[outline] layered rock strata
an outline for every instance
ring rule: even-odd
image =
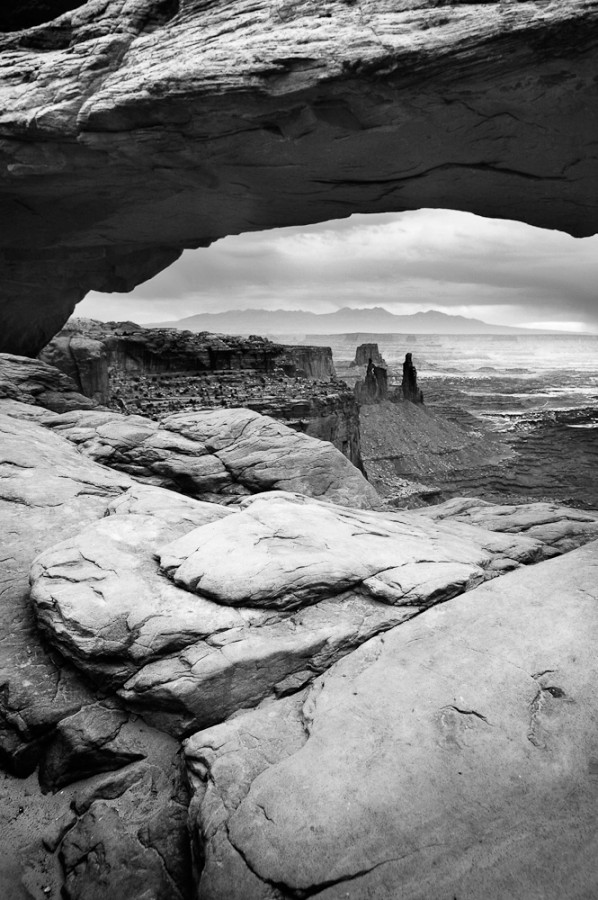
[[[40,358],[68,375],[85,395],[120,412],[137,413],[159,419],[182,410],[246,407],[275,418],[294,429],[334,444],[355,465],[361,468],[358,409],[351,391],[336,377],[330,347],[281,346],[259,337],[242,338],[204,333],[181,332],[174,329],[146,328],[130,323],[105,323],[82,319],[74,319],[41,351]]]
[[[407,0],[398,4],[379,0],[363,6],[333,0],[317,8],[305,0],[273,6],[263,0],[248,7],[246,0],[206,7],[197,0],[177,2],[111,0],[74,6],[48,3],[44,17],[10,14],[0,41],[4,62],[0,83],[1,115],[2,274],[4,298],[0,331],[3,350],[34,355],[61,326],[88,289],[126,291],[172,263],[184,247],[201,247],[226,234],[324,220],[351,214],[428,207],[456,208],[588,236],[596,230],[597,171],[593,147],[596,140],[596,31],[598,8],[595,0],[568,0],[562,3],[438,3],[434,0]]]
[[[356,348],[355,357],[351,365],[354,366],[368,366],[370,361],[376,366],[381,366],[387,369],[387,364],[381,355],[377,343],[363,343]]]

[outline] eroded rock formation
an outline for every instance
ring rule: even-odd
[[[417,371],[412,359],[412,355],[409,351],[405,357],[403,365],[403,371],[401,387],[401,391],[404,399],[413,403],[423,404],[424,400],[424,396],[422,391],[419,387],[417,381]]]
[[[355,358],[352,365],[359,366],[367,366],[370,361],[371,360],[375,366],[381,366],[387,369],[387,365],[380,353],[379,348],[377,343],[362,343],[356,349]]]
[[[330,347],[280,345],[256,336],[244,338],[204,333],[181,332],[175,329],[145,328],[132,323],[105,323],[82,319],[72,319],[39,354],[39,358],[68,375],[83,394],[120,412],[137,413],[159,419],[183,410],[245,407],[275,418],[297,431],[332,443],[357,467],[362,468],[358,408],[352,391],[336,377]],[[4,381],[14,393],[13,374],[5,355],[0,360],[0,395]],[[63,389],[60,395],[61,409],[83,407],[86,401],[67,404]],[[21,363],[24,378],[29,370]],[[17,365],[19,358],[14,356],[12,364]],[[56,371],[47,377],[56,379]]]
[[[88,289],[125,291],[169,265],[185,247],[199,247],[229,233],[324,220],[350,214],[427,207],[458,208],[587,236],[597,228],[598,169],[593,148],[597,138],[596,42],[598,11],[596,0],[553,2],[439,3],[435,0],[379,0],[358,4],[334,0],[315,6],[308,0],[207,5],[199,0],[65,3],[50,0],[4,14],[0,106],[2,312],[0,349],[33,355],[56,333]]]
[[[357,403],[361,406],[383,403],[388,397],[388,387],[387,370],[382,366],[374,365],[372,359],[369,359],[364,380],[363,382],[357,381],[354,389]]]

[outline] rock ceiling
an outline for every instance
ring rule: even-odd
[[[2,271],[0,350],[33,354],[56,332],[88,289],[126,291],[172,263],[184,248],[204,246],[227,234],[343,217],[352,214],[441,206],[514,219],[584,237],[598,231],[598,0],[555,0],[551,2],[445,2],[441,0],[230,0],[226,3],[195,0],[30,0],[0,14],[0,263]]]

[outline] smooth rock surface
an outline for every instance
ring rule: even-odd
[[[594,896],[598,888],[598,737],[598,667],[595,650],[598,631],[597,541],[562,557],[510,573],[365,643],[314,683],[303,702],[293,697],[192,736],[185,748],[196,796],[192,804],[196,841],[207,861],[198,894],[207,900],[275,900],[301,895],[330,900],[378,900],[446,898],[502,900],[506,897],[580,900]]]
[[[144,482],[174,489],[206,500],[218,502],[272,489],[299,492],[352,506],[370,508],[380,504],[380,498],[361,473],[331,444],[294,431],[266,416],[244,409],[225,409],[175,414],[159,423],[140,416],[128,416],[102,411],[77,411],[48,419],[48,426],[77,445],[83,453],[102,463],[126,472]]]
[[[360,4],[331,0],[316,6],[308,0],[285,0],[275,6],[265,0],[206,4],[198,0],[106,0],[66,9],[51,3],[33,25],[0,35],[1,229],[3,304],[0,331],[3,349],[33,355],[57,332],[87,290],[127,291],[173,262],[184,247],[199,247],[227,234],[325,220],[351,214],[419,208],[456,208],[586,235],[597,231],[596,100],[596,0],[550,2],[440,3],[435,0],[373,0]]]
[[[284,495],[257,498],[236,516],[194,531],[158,552],[162,568],[180,585],[218,603],[232,606],[245,605],[278,609],[292,609],[347,590],[355,590],[366,596],[388,603],[425,605],[434,600],[447,599],[490,575],[539,559],[540,545],[534,540],[500,536],[484,530],[455,525],[444,527],[405,515],[368,514],[324,504],[302,503]]]
[[[531,538],[497,534],[455,522],[447,526],[413,516],[355,511],[298,496],[274,493],[246,500],[244,509],[189,531],[168,544],[173,525],[157,517],[128,514],[107,517],[38,556],[31,570],[31,594],[38,622],[51,643],[103,687],[116,691],[127,707],[142,714],[146,720],[177,735],[218,721],[264,700],[297,691],[341,657],[377,633],[391,628],[432,604],[449,599],[486,579],[542,557],[542,545]]]

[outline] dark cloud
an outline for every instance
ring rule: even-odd
[[[570,322],[592,330],[598,330],[598,236],[577,241],[564,233],[540,230],[517,222],[482,219],[471,214],[442,210],[421,210],[400,214],[358,216],[327,223],[232,236],[202,250],[186,252],[176,264],[127,296],[91,294],[78,308],[78,314],[107,318],[132,318],[142,322],[178,318],[198,312],[240,308],[299,308],[325,312],[341,307],[383,306],[399,314],[432,307],[506,324]]]

